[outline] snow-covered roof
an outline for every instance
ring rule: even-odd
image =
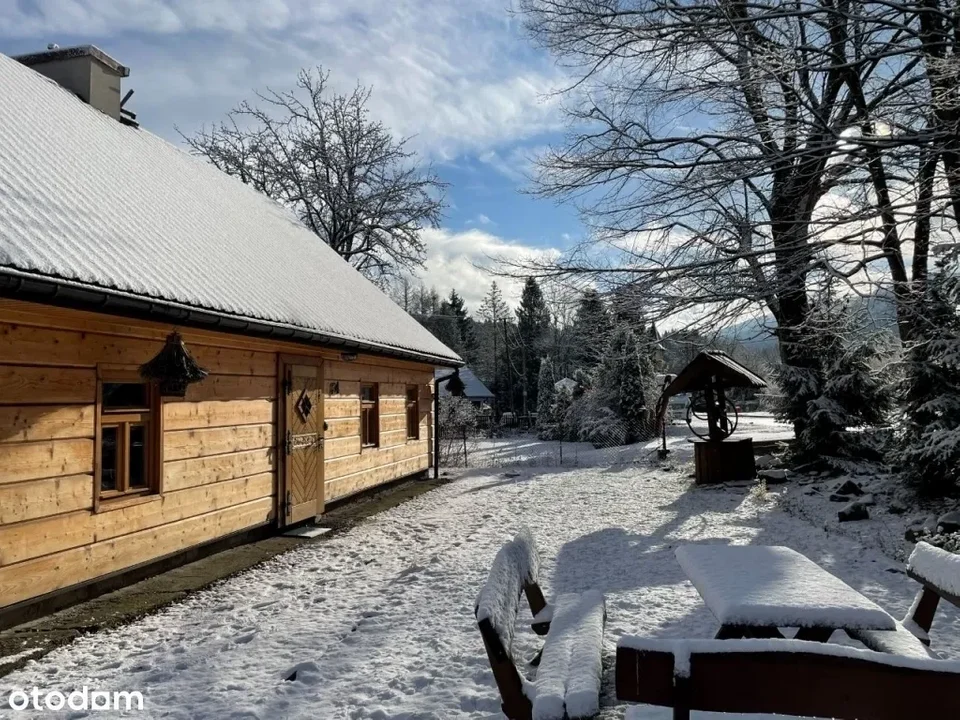
[[[0,279],[40,280],[73,290],[93,290],[115,300],[148,300],[155,309],[199,312],[199,317],[221,319],[241,333],[245,323],[309,342],[329,343],[448,365],[460,365],[461,359],[308,230],[288,210],[248,186],[144,130],[123,124],[87,105],[59,85],[7,56],[0,55]]]
[[[459,369],[459,376],[464,385],[464,391],[463,396],[472,400],[486,400],[493,399],[494,395],[475,374],[469,367],[464,366]],[[438,370],[434,372],[436,378],[445,377],[451,374],[448,370]],[[440,383],[440,393],[445,396],[450,394],[447,388],[447,381]]]
[[[572,393],[577,387],[577,382],[571,378],[566,377],[557,381],[554,386],[557,391],[564,389]]]
[[[722,351],[716,350],[705,350],[700,353],[678,374],[664,391],[667,396],[685,392],[693,392],[701,390],[715,379],[724,388],[739,387],[762,389],[767,387],[766,381]]]

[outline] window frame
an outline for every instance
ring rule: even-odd
[[[412,384],[406,386],[405,404],[406,426],[406,439],[409,441],[420,441],[420,389],[418,385]],[[412,427],[411,420],[413,421]]]
[[[360,429],[361,449],[378,448],[380,444],[379,391],[379,383],[373,382],[361,382],[359,386],[360,418]],[[367,436],[368,428],[368,422],[365,413],[372,415],[372,424],[374,435],[372,439]],[[373,400],[364,400],[364,388],[371,388]]]
[[[159,497],[162,493],[163,467],[163,451],[162,402],[157,384],[144,381],[134,368],[98,365],[95,404],[94,468],[93,478],[94,511],[124,507],[132,503]],[[147,389],[147,407],[106,409],[103,396],[104,386],[112,383],[145,385]],[[147,445],[144,461],[145,486],[129,488],[130,429],[136,426],[143,426]],[[103,430],[112,427],[117,427],[117,488],[110,490],[102,490],[103,450]]]

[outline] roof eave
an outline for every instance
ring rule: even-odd
[[[274,339],[319,346],[336,347],[444,367],[458,368],[464,365],[463,359],[410,350],[313,331],[287,324],[240,316],[162,299],[142,296],[110,288],[0,266],[0,295],[27,301],[144,320],[174,322],[179,326],[210,329],[240,335]]]

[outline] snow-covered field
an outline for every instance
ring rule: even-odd
[[[87,636],[0,680],[3,708],[9,689],[38,687],[67,693],[84,685],[99,690],[142,690],[147,710],[130,716],[176,718],[355,718],[438,720],[499,718],[499,700],[472,615],[474,600],[498,547],[523,525],[530,526],[540,546],[546,594],[599,589],[607,596],[608,619],[605,633],[603,718],[623,718],[626,708],[616,706],[612,684],[612,658],[617,638],[627,633],[661,637],[711,637],[718,627],[677,563],[673,550],[683,543],[783,544],[803,553],[899,617],[909,606],[916,587],[895,561],[858,539],[832,533],[777,508],[775,496],[761,497],[747,488],[693,488],[688,446],[679,440],[668,464],[661,469],[647,461],[613,467],[467,470],[454,482],[368,520],[344,534],[305,546],[128,626]],[[960,658],[960,616],[945,606],[934,625],[933,646],[949,657]],[[521,657],[532,657],[539,640],[525,627],[516,640]],[[632,710],[629,718],[667,718],[663,710]],[[284,680],[297,668],[296,681]]]
[[[508,467],[519,465],[546,467],[578,467],[628,464],[655,457],[659,442],[597,448],[588,443],[578,442],[541,441],[533,434],[521,434],[494,439],[479,438],[468,441],[468,466],[473,467]],[[793,431],[790,426],[775,421],[771,414],[758,412],[740,415],[735,437],[752,437],[755,442],[792,439]],[[690,449],[688,441],[694,438],[684,421],[667,426],[667,447],[683,454]],[[694,421],[699,432],[707,433],[706,422]]]

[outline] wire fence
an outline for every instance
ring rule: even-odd
[[[650,427],[646,423],[606,437],[599,435],[592,442],[542,438],[535,428],[524,430],[494,426],[485,429],[463,424],[445,424],[441,422],[439,435],[440,445],[439,457],[441,466],[463,468],[556,467],[572,467],[623,466],[649,462],[657,458],[660,447],[659,437],[652,435]]]

